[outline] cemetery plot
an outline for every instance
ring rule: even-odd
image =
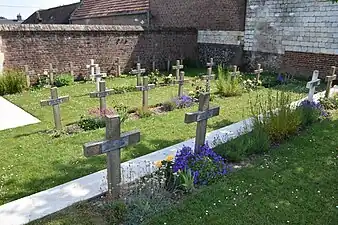
[[[102,139],[103,130],[98,130],[67,135],[54,138],[44,131],[54,129],[53,113],[50,107],[41,107],[37,99],[48,99],[50,95],[48,88],[37,91],[31,92],[6,97],[41,120],[41,123],[7,132],[0,132],[0,143],[8,147],[4,154],[0,167],[5,169],[0,174],[13,174],[0,181],[2,188],[0,195],[0,204],[43,190],[102,169],[106,166],[105,158],[97,157],[85,159],[81,150],[84,143]],[[196,103],[192,108],[172,111],[164,115],[136,120],[126,120],[122,125],[122,131],[139,129],[143,137],[140,144],[125,149],[121,154],[122,161],[137,157],[191,138],[195,136],[196,124],[194,123],[188,125],[184,123],[184,115],[188,112],[199,111]],[[61,106],[62,120],[63,126],[79,121],[81,115],[87,115],[89,109],[99,108],[99,102],[97,98],[90,98],[88,94],[97,90],[94,82],[59,88],[60,93],[70,96],[71,100]],[[209,120],[207,126],[207,132],[240,120],[247,116],[249,111],[249,93],[242,96],[231,98],[215,98],[210,105],[221,106],[219,116]],[[113,80],[106,80],[106,91],[125,85],[132,86],[135,91],[122,94],[112,94],[105,97],[107,109],[121,103],[128,108],[141,108],[143,93],[136,91],[136,78],[117,78]],[[176,97],[178,92],[178,85],[156,88],[148,92],[148,106],[152,106],[169,100]],[[183,92],[188,93],[194,89],[190,84],[185,84]],[[23,167],[7,167],[16,164],[27,165]],[[263,88],[260,93],[265,95],[269,92]],[[91,94],[96,97],[102,98],[102,94]],[[292,97],[299,98],[299,94],[295,93]],[[215,85],[212,80],[211,86]]]

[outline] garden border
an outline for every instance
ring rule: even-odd
[[[28,223],[54,213],[81,201],[87,200],[102,195],[107,191],[106,170],[100,171],[44,191],[28,196],[0,206],[0,216],[2,225],[19,225]],[[122,176],[122,182],[127,183],[135,180],[152,172],[156,169],[153,165],[153,162],[164,159],[169,155],[175,154],[177,150],[185,146],[194,147],[194,138],[183,142],[146,155],[121,164]],[[252,123],[252,118],[247,119],[208,133],[206,139],[209,143],[211,147],[214,147],[214,140],[220,140],[218,144],[225,143],[232,139],[240,136],[246,132],[250,131]],[[317,100],[325,95],[325,91],[315,94],[314,99]],[[330,92],[338,92],[338,88],[336,85]],[[292,104],[296,104],[306,99],[304,98]]]

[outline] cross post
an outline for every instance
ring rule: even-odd
[[[153,89],[155,88],[155,84],[148,84],[149,77],[145,76],[143,78],[143,85],[141,86],[136,86],[137,90],[142,91],[143,93],[142,103],[142,107],[144,112],[148,110],[148,90]]]
[[[156,60],[155,56],[153,56],[152,69],[154,72],[156,69]]]
[[[25,65],[24,68],[25,68],[26,82],[27,88],[30,88],[31,84],[30,79],[30,73],[28,65]]]
[[[53,85],[54,83],[54,72],[53,65],[51,62],[49,65],[49,77],[50,85]]]
[[[203,75],[202,77],[203,78],[201,79],[206,81],[206,92],[210,92],[210,80],[214,80],[215,78],[215,74],[212,74],[212,67],[208,67],[207,71],[207,75]]]
[[[220,109],[220,107],[211,107],[213,108],[209,109],[210,96],[210,93],[201,93],[199,97],[199,105],[198,112],[188,113],[185,114],[185,123],[189,124],[195,122],[197,122],[196,134],[195,143],[195,152],[199,152],[200,151],[200,147],[204,145],[205,143],[207,127],[207,121],[208,119],[219,115]]]
[[[60,111],[60,107],[59,105],[61,104],[69,101],[69,96],[58,97],[58,90],[56,87],[52,87],[54,88],[51,88],[51,98],[48,100],[44,100],[40,101],[40,104],[42,107],[47,106],[51,106],[53,107],[53,111],[55,127],[57,130],[61,130],[62,128]]]
[[[131,73],[131,74],[135,75],[136,73],[137,77],[137,86],[141,86],[142,84],[141,75],[145,73],[146,71],[145,69],[141,69],[141,64],[139,63],[137,63],[137,68],[136,70],[132,70]]]
[[[261,80],[260,79],[261,74],[263,71],[262,67],[261,69],[261,64],[258,64],[258,69],[253,72],[257,75],[257,81]]]
[[[336,73],[336,67],[334,66],[330,67],[332,68],[332,74],[331,76],[327,76],[326,78],[327,82],[327,86],[325,94],[325,97],[328,98],[330,97],[330,92],[332,85],[333,81],[336,80],[337,76],[335,73]]]
[[[176,80],[178,80],[180,75],[180,69],[182,69],[185,67],[181,64],[180,60],[177,60],[176,63],[176,65],[171,68],[174,70],[176,70]]]
[[[116,62],[117,66],[116,67],[116,72],[117,70],[116,75],[118,77],[122,76],[121,75],[121,72],[120,59],[121,58],[117,57]]]
[[[170,71],[171,61],[168,57],[167,62],[167,71],[169,74]]]
[[[211,69],[214,65],[214,61],[213,58],[210,58],[210,62],[207,63],[207,67],[211,67]]]
[[[318,79],[319,73],[318,69],[317,71],[316,69],[313,73],[312,79],[311,81],[307,83],[306,88],[309,89],[308,97],[308,101],[312,102],[313,100],[313,95],[314,97],[316,87],[320,85],[320,81],[322,80]]]
[[[118,198],[120,194],[121,172],[121,149],[130,145],[138,143],[140,140],[140,131],[133,131],[121,134],[120,117],[118,116],[107,115],[105,118],[106,122],[106,129],[105,140],[96,142],[92,142],[84,144],[83,148],[85,157],[89,157],[103,154],[107,154],[107,171],[108,191],[108,195],[114,199]]]
[[[96,89],[98,93],[100,90],[100,83],[102,76],[103,78],[103,73],[102,75],[101,70],[99,66],[96,67],[96,72],[94,76],[96,85]]]
[[[184,80],[185,73],[186,72],[182,71],[180,73],[180,78],[177,82],[179,85],[178,93],[178,97],[182,97],[183,95],[183,90],[184,82],[188,81],[186,80]]]
[[[85,68],[90,69],[91,73],[90,75],[91,79],[94,79],[95,75],[95,70],[99,65],[94,63],[94,59],[89,60],[92,62],[88,65],[85,66],[87,67]]]
[[[236,77],[240,75],[240,71],[239,71],[237,66],[235,64],[233,67],[234,71],[231,73],[231,77],[233,80],[237,78]]]
[[[74,76],[74,67],[73,62],[71,62],[69,63],[70,69],[70,75],[73,76]]]
[[[106,90],[106,82],[104,81],[100,81],[99,86],[99,92],[92,92],[88,95],[90,95],[90,98],[99,98],[100,100],[100,114],[103,115],[106,109],[106,97],[112,94],[113,90]]]

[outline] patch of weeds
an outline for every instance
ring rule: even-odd
[[[334,110],[338,109],[338,95],[337,93],[332,96],[333,97],[327,98],[320,98],[319,101],[322,106],[327,110]]]
[[[70,74],[62,74],[58,76],[57,76],[54,82],[55,86],[58,87],[69,86],[74,84],[74,77]]]
[[[26,87],[26,77],[22,71],[16,70],[6,70],[8,71],[4,71],[2,75],[0,77],[0,96],[6,95],[9,94],[21,93]]]
[[[174,79],[175,79],[172,74],[168,74],[170,75],[164,77],[163,80],[164,84],[173,84]]]
[[[104,128],[106,125],[105,116],[108,115],[117,115],[117,114],[114,109],[107,108],[106,110],[102,111],[101,112],[100,108],[94,108],[89,110],[89,116],[81,116],[81,118],[78,124],[80,128],[86,131],[100,129],[100,128]]]
[[[167,101],[163,103],[162,106],[163,110],[167,112],[172,111],[176,109],[176,103],[172,101]]]
[[[137,112],[137,115],[141,118],[147,118],[151,116],[152,116],[152,112],[149,110],[143,110],[143,109],[141,106],[139,109],[138,107],[136,114]]]
[[[241,77],[239,76],[232,77],[229,72],[225,71],[222,67],[223,66],[219,66],[218,69],[218,80],[216,80],[217,94],[218,94],[223,97],[229,97],[242,95],[243,91],[243,89],[241,81]]]

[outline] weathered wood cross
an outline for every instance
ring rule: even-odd
[[[95,75],[95,70],[99,65],[94,63],[94,59],[89,60],[91,61],[90,65],[86,65],[86,68],[91,70],[90,78],[93,79],[94,79]]]
[[[53,68],[53,64],[51,62],[49,65],[49,73],[48,74],[51,87],[54,83],[54,73],[57,71]]]
[[[141,86],[142,85],[141,76],[141,75],[145,73],[146,71],[145,69],[141,69],[141,64],[139,63],[137,63],[137,68],[136,70],[132,70],[131,73],[131,74],[136,75],[137,75],[137,86]]]
[[[201,79],[206,81],[206,92],[210,92],[210,81],[215,79],[215,74],[212,74],[212,67],[208,67],[207,71],[207,75],[203,75],[202,77],[203,78]]]
[[[326,76],[327,84],[326,92],[325,93],[325,97],[328,98],[330,97],[330,92],[332,85],[333,81],[336,80],[337,77],[336,72],[336,67],[334,66],[330,67],[332,68],[332,75],[330,76]]]
[[[106,109],[106,97],[112,94],[113,90],[106,90],[106,82],[104,81],[100,81],[99,84],[99,91],[97,92],[92,92],[88,95],[90,95],[90,98],[99,98],[100,100],[100,114],[103,115]]]
[[[153,89],[155,88],[155,84],[149,84],[148,82],[149,78],[146,76],[144,76],[143,79],[143,84],[144,85],[136,86],[137,90],[142,91],[143,93],[142,107],[144,112],[148,110],[148,90]]]
[[[178,97],[182,97],[183,95],[183,89],[184,83],[188,82],[190,80],[186,80],[184,79],[185,73],[186,72],[182,71],[180,72],[180,76],[179,80],[174,81],[174,83],[179,85],[178,92]]]
[[[201,93],[199,97],[199,107],[198,112],[190,113],[186,113],[185,116],[185,123],[189,124],[195,122],[197,122],[196,134],[195,143],[195,152],[199,152],[200,151],[200,147],[205,144],[206,135],[207,127],[207,121],[208,119],[219,115],[220,109],[220,107],[213,107],[209,109],[210,93]]]
[[[313,73],[312,79],[311,81],[307,83],[306,88],[309,89],[308,97],[308,101],[312,102],[313,100],[313,95],[314,97],[316,87],[320,85],[320,81],[322,80],[318,79],[319,73],[318,69],[317,71],[316,69]]]
[[[184,65],[182,65],[180,60],[177,60],[176,63],[176,65],[171,67],[173,68],[171,69],[176,70],[176,80],[179,80],[180,72],[180,70],[184,68]]]
[[[258,64],[258,69],[253,72],[258,76],[256,78],[258,82],[260,80],[261,72],[262,74],[263,70],[261,67],[261,64]]]
[[[233,79],[237,79],[235,78],[240,75],[240,71],[239,71],[237,66],[235,65],[233,66],[234,70],[231,74],[231,78]]]
[[[105,73],[101,73],[101,69],[98,65],[96,68],[96,72],[93,78],[94,79],[95,79],[97,93],[98,92],[100,91],[100,82],[102,78],[102,77],[106,77],[106,74]]]
[[[121,76],[121,72],[120,59],[118,56],[116,59],[116,76],[119,77]]]
[[[207,67],[213,68],[214,64],[214,62],[213,58],[210,58],[210,62],[207,63]]]
[[[69,96],[58,97],[58,90],[55,86],[54,88],[51,88],[51,98],[48,100],[44,100],[40,101],[40,104],[42,107],[47,106],[51,106],[53,107],[53,111],[55,127],[57,130],[61,130],[62,128],[60,111],[60,107],[59,105],[61,104],[69,101]]]
[[[133,131],[121,134],[120,117],[118,116],[107,115],[105,118],[106,120],[106,129],[105,140],[101,141],[88,143],[83,146],[84,154],[87,158],[88,157],[104,154],[107,154],[107,171],[108,191],[108,195],[114,199],[118,198],[120,193],[120,189],[119,185],[121,182],[121,149],[130,145],[138,143],[140,140],[140,131]]]

